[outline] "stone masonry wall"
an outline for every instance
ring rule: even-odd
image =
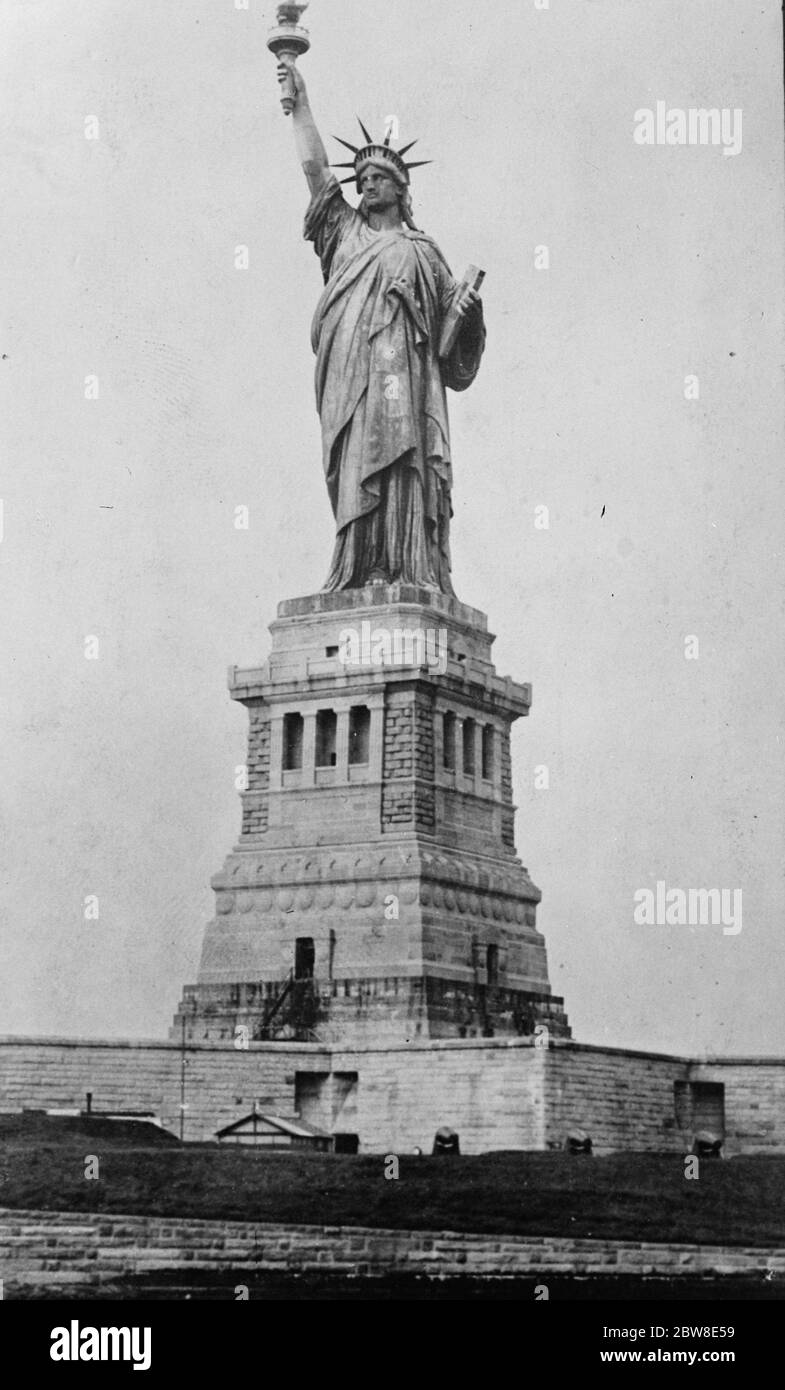
[[[693,1138],[692,1130],[681,1130],[677,1124],[674,1082],[715,1082],[725,1086],[725,1153],[785,1151],[785,1062],[779,1058],[721,1059],[703,1063],[671,1057],[557,1042],[549,1049],[547,1080],[544,1088],[546,1142],[560,1142],[571,1127],[583,1129],[592,1136],[595,1149],[665,1150],[686,1151]]]
[[[686,1080],[687,1060],[576,1045],[564,1046],[558,1042],[547,1053],[547,1082],[545,1088],[546,1143],[562,1144],[570,1129],[582,1129],[591,1136],[595,1151],[615,1149],[684,1151],[690,1138],[677,1129],[673,1082]]]
[[[194,1140],[212,1139],[217,1129],[249,1111],[254,1101],[273,1112],[293,1116],[296,1072],[357,1074],[355,1122],[362,1152],[388,1153],[430,1149],[436,1129],[445,1124],[457,1129],[465,1153],[504,1149],[539,1149],[562,1144],[571,1128],[586,1129],[597,1150],[685,1150],[690,1138],[676,1127],[674,1081],[713,1080],[725,1084],[726,1133],[742,1151],[785,1151],[785,1061],[770,1059],[715,1061],[711,1063],[555,1041],[543,1048],[530,1039],[472,1039],[352,1048],[290,1043],[259,1043],[238,1051],[230,1044],[190,1044],[185,1051],[185,1138]],[[152,1110],[176,1134],[179,1129],[182,1051],[176,1042],[100,1042],[9,1038],[0,1041],[0,1109],[83,1107],[88,1090],[96,1110]]]
[[[780,1061],[762,1060],[755,1065],[730,1060],[719,1064],[694,1063],[689,1067],[689,1082],[722,1083],[725,1088],[725,1127],[727,1151],[740,1150],[747,1153],[781,1151],[785,1148],[785,1068]]]
[[[417,1147],[430,1151],[436,1129],[446,1123],[459,1130],[463,1152],[479,1152],[492,1148],[543,1148],[541,1081],[544,1055],[525,1045],[519,1054],[508,1053],[504,1044],[455,1042],[328,1051],[315,1044],[273,1043],[251,1044],[247,1050],[237,1050],[230,1044],[188,1044],[185,1054],[185,1139],[211,1140],[217,1129],[249,1111],[255,1099],[262,1108],[291,1117],[295,1112],[295,1073],[357,1072],[357,1128],[363,1152],[411,1152]],[[92,1091],[94,1110],[153,1110],[171,1132],[179,1133],[181,1050],[177,1043],[104,1043],[0,1039],[0,1109],[83,1107],[88,1090]],[[325,1112],[318,1122],[331,1129],[332,1116]]]
[[[393,1273],[437,1277],[531,1277],[533,1285],[556,1276],[617,1276],[704,1277],[720,1275],[756,1275],[781,1285],[785,1280],[785,1250],[778,1248],[724,1247],[521,1236],[480,1235],[446,1232],[293,1225],[102,1214],[0,1209],[0,1268],[7,1300],[35,1289],[72,1293],[94,1290],[133,1277],[179,1271],[186,1286],[197,1271],[209,1271],[215,1284],[227,1279],[226,1299],[235,1299],[239,1272],[243,1273],[252,1298],[254,1274],[313,1271],[335,1275],[350,1273],[373,1277]]]
[[[417,691],[414,701],[415,786],[414,790],[415,824],[417,829],[432,834],[436,825],[434,763],[434,704],[432,691]]]
[[[503,806],[501,815],[502,835],[502,842],[511,849],[515,849],[515,815],[513,807],[513,787],[510,733],[508,726],[502,737],[501,766],[501,785]]]
[[[357,1094],[357,1128],[364,1151],[387,1153],[413,1152],[416,1147],[430,1153],[436,1129],[446,1124],[459,1132],[462,1153],[479,1153],[493,1149],[540,1149],[544,1147],[544,1106],[542,1094],[544,1054],[526,1042],[512,1047],[483,1040],[480,1044],[448,1040],[414,1047],[333,1052],[333,1067],[341,1071],[357,1071],[359,1078]]]
[[[434,744],[433,701],[429,691],[408,689],[390,692],[385,711],[383,753],[382,831],[420,830],[432,834],[435,828]]]
[[[242,835],[246,836],[263,834],[268,828],[269,804],[267,793],[269,789],[271,746],[269,708],[260,702],[249,706],[249,728],[247,761],[248,779],[248,790],[243,796]]]
[[[0,1109],[84,1107],[86,1092],[91,1091],[94,1111],[152,1110],[169,1130],[179,1134],[182,1054],[178,1043],[6,1039],[0,1041]],[[272,1045],[256,1045],[243,1052],[230,1045],[188,1045],[185,1055],[185,1139],[212,1140],[217,1129],[249,1112],[255,1099],[273,1113],[294,1114],[294,1073],[296,1069],[329,1071],[329,1062],[318,1047],[292,1045],[283,1051]]]

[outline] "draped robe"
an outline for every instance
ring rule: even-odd
[[[316,399],[322,427],[324,471],[336,525],[336,545],[324,590],[360,587],[373,580],[403,581],[451,593],[449,542],[452,478],[446,387],[460,392],[470,385],[478,370],[486,339],[481,306],[468,312],[450,357],[440,361],[438,353],[442,322],[459,288],[433,239],[412,228],[377,231],[345,201],[335,176],[331,176],[312,200],[305,219],[305,237],[313,242],[322,264],[325,287],[313,319],[312,344],[316,357]]]

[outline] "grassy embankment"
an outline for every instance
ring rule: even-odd
[[[264,1153],[205,1145],[180,1145],[176,1139],[152,1127],[83,1118],[63,1119],[29,1115],[0,1117],[0,1206],[229,1219],[235,1220],[611,1238],[616,1239],[759,1245],[785,1244],[785,1156],[702,1160],[699,1180],[685,1180],[683,1159],[677,1155],[622,1154],[599,1158],[571,1157],[562,1153],[498,1153],[462,1158],[401,1157],[399,1180],[385,1180],[382,1156],[350,1157],[304,1153]],[[85,1159],[90,1153],[99,1157],[99,1180],[85,1179]]]

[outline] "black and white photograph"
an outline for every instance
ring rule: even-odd
[[[603,1363],[744,1364],[739,1317],[785,1298],[785,779],[785,509],[783,13],[775,0],[8,0],[1,9],[4,167],[0,565],[3,706],[0,1030],[0,1293],[7,1316],[36,1306],[42,1373],[162,1371],[166,1317],[185,1330],[223,1303],[222,1328],[252,1326],[244,1302],[517,1302],[527,1334],[566,1335],[580,1304],[593,1321],[577,1366],[603,1374]]]

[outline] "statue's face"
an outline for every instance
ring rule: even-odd
[[[362,173],[360,179],[360,190],[365,200],[366,207],[371,211],[380,211],[389,207],[397,206],[399,199],[399,192],[398,185],[395,179],[374,165],[368,165]]]

